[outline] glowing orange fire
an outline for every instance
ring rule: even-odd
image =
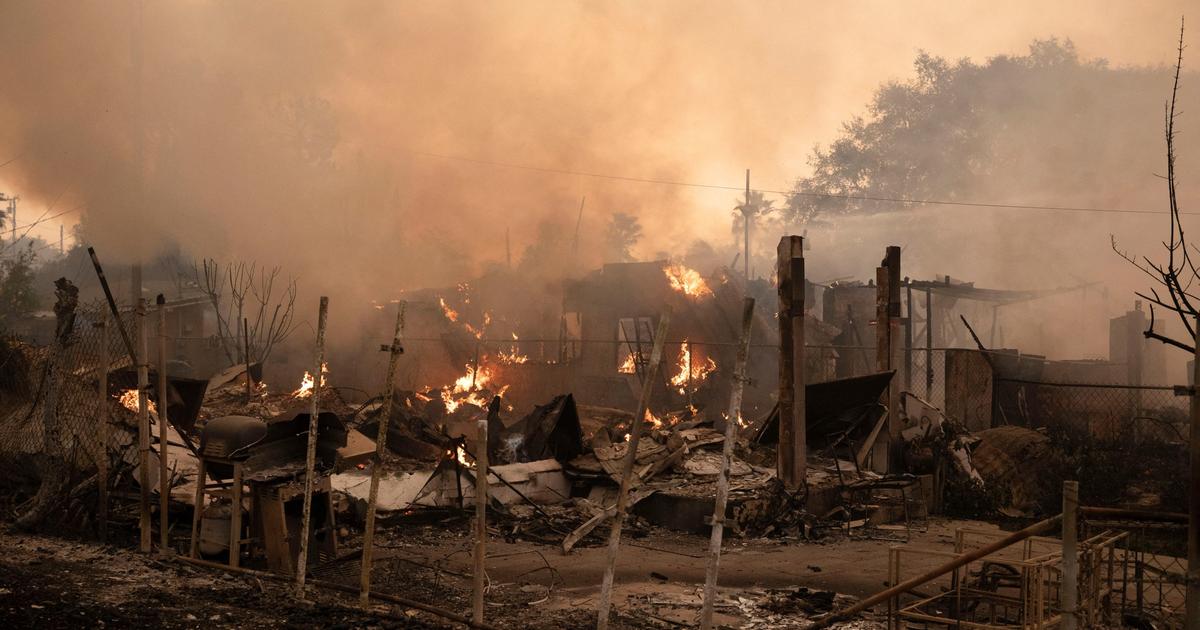
[[[452,322],[457,322],[459,315],[457,311],[452,308],[445,302],[444,298],[439,297],[439,303],[446,318]]]
[[[678,371],[670,380],[670,384],[676,388],[681,395],[686,395],[688,387],[694,389],[708,377],[717,367],[716,361],[707,357],[702,361],[693,362],[690,345],[685,339],[681,344],[680,355],[677,363]]]
[[[447,413],[454,413],[462,404],[467,404],[482,408],[486,407],[488,400],[480,391],[493,381],[494,373],[485,365],[480,366],[477,372],[472,366],[467,365],[465,374],[457,378],[454,383],[441,389],[440,395]],[[496,391],[496,395],[503,396],[508,389],[507,384]]]
[[[698,272],[678,263],[664,266],[664,272],[672,289],[683,293],[694,298],[712,297],[713,293],[705,280]]]
[[[447,304],[444,298],[439,297],[438,301],[445,317],[452,323],[459,323],[470,333],[477,338],[482,339],[484,331],[491,322],[492,317],[490,312],[484,312],[483,317],[483,325],[480,329],[465,321],[460,322],[460,313]],[[464,303],[469,303],[469,298],[464,298]],[[460,291],[462,291],[462,285],[460,285]]]
[[[469,461],[468,460],[466,453],[463,447],[460,445],[454,450],[447,450],[447,456],[454,456],[460,465],[467,468],[474,468],[474,463]]]
[[[529,359],[528,355],[520,354],[514,349],[510,352],[506,352],[503,350],[499,350],[497,354],[498,360],[502,363],[510,365],[527,363]]]
[[[137,389],[127,389],[116,396],[119,403],[127,409],[135,414],[139,412],[139,395]],[[147,406],[148,414],[157,417],[157,412],[155,403],[147,397]]]
[[[644,421],[653,429],[661,429],[664,425],[663,421],[652,413],[648,407],[645,412]]]
[[[631,352],[626,355],[626,356],[622,364],[618,368],[618,372],[624,374],[636,374],[636,369],[635,354]]]
[[[315,384],[315,378],[306,370],[301,381],[300,387],[291,394],[296,398],[304,398],[312,395],[312,391]],[[321,368],[321,386],[325,387],[327,383],[328,368],[327,363],[322,363]]]

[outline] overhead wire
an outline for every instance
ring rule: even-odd
[[[754,193],[793,196],[914,205],[966,207],[1015,210],[1131,214],[1166,214],[1168,211],[1140,210],[1136,209],[1040,204],[1016,204],[989,202],[897,197],[874,195],[826,193],[792,190],[781,190],[762,188],[749,188]],[[617,175],[567,169],[520,164],[423,151],[411,151],[412,154],[449,160],[504,168],[617,181],[706,189],[744,192],[746,187],[654,178]],[[1196,215],[1200,212],[1183,212],[1179,214]]]

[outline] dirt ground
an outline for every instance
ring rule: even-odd
[[[135,553],[131,547],[5,532],[0,537],[0,621],[10,627],[67,628],[90,627],[235,628],[451,628],[444,619],[400,606],[377,606],[370,613],[355,609],[352,596],[312,589],[307,602],[297,602],[282,583],[186,565],[173,560]],[[717,623],[727,628],[804,628],[809,617],[886,586],[889,541],[839,538],[827,543],[727,539],[721,562]],[[595,608],[606,550],[588,546],[564,556],[557,547],[496,537],[489,542],[487,569],[489,582],[487,621],[503,628],[589,628],[595,625]],[[614,594],[615,628],[688,628],[696,624],[705,569],[706,538],[653,529],[644,537],[627,539],[622,547]],[[376,589],[465,614],[470,608],[471,541],[466,519],[452,517],[439,522],[389,527],[381,531],[373,578]],[[945,550],[952,546],[955,527],[995,527],[980,523],[933,519],[924,531],[914,531],[909,546]],[[316,568],[317,578],[356,586],[360,564],[354,557]],[[839,628],[883,628],[880,616],[870,616]],[[345,551],[358,547],[357,534],[351,533],[341,547]]]

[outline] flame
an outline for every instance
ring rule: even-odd
[[[466,373],[456,379],[454,383],[441,389],[440,395],[447,413],[452,413],[465,403],[481,408],[485,408],[488,400],[479,390],[485,388],[494,378],[493,372],[485,365],[479,366],[478,371],[468,364],[466,368]],[[501,396],[509,389],[506,384],[495,393]]]
[[[469,468],[474,468],[474,463],[468,461],[467,456],[465,450],[462,445],[458,445],[456,449],[455,456],[460,465]]]
[[[636,373],[635,353],[629,352],[621,366],[618,367],[618,372],[624,374],[632,374]]]
[[[445,317],[451,322],[457,322],[459,315],[457,311],[452,308],[445,302],[444,298],[439,297],[439,303]]]
[[[466,330],[478,339],[481,339],[487,326],[490,325],[492,317],[490,313],[485,311],[483,315],[483,328],[477,328],[465,321],[459,322],[460,316],[459,312],[448,305],[443,297],[439,297],[438,300],[443,313],[447,320],[453,323],[460,323]],[[469,298],[464,298],[464,303],[469,303]],[[460,291],[463,291],[462,287],[466,285],[460,285]]]
[[[135,414],[139,412],[139,397],[138,390],[134,389],[127,389],[116,396],[118,402],[128,410]],[[155,403],[147,397],[147,408],[149,415],[157,417],[157,412]]]
[[[670,380],[670,384],[675,387],[680,395],[686,395],[689,385],[694,389],[708,377],[717,367],[716,361],[706,357],[703,361],[693,362],[690,346],[686,339],[681,344],[680,355],[677,363],[678,371]]]
[[[683,293],[694,298],[712,297],[713,293],[702,276],[697,271],[677,263],[664,266],[664,272],[672,289]]]
[[[652,429],[661,429],[664,425],[663,421],[657,417],[647,407],[644,418],[645,422],[649,424]]]
[[[315,384],[315,378],[307,371],[305,371],[298,389],[291,393],[294,398],[304,398],[311,395]],[[323,362],[321,366],[321,386],[325,387],[327,383],[328,368],[327,363]]]
[[[519,355],[515,349],[510,352],[506,352],[503,350],[498,351],[497,357],[501,363],[510,365],[527,363],[529,359],[528,355],[520,354]]]

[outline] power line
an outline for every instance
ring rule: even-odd
[[[0,169],[8,165],[24,156],[25,151],[23,150],[13,157],[7,160],[0,164]]]
[[[62,211],[53,215],[47,217],[43,211],[43,217],[29,224],[14,227],[9,229],[27,228],[17,239],[0,247],[0,255],[15,247],[22,240],[26,239],[27,235],[33,228],[40,224],[50,220],[78,210],[86,206],[86,204],[82,204],[71,209]]]
[[[81,205],[71,209],[62,211],[53,215],[48,216],[41,218],[34,222],[26,224],[14,226],[7,226],[6,229],[19,229],[36,227],[38,225],[45,222],[84,208],[86,204]]]
[[[791,196],[918,205],[985,208],[993,209],[1128,214],[1167,214],[1167,211],[1140,210],[1131,209],[1027,204],[1016,204],[895,197],[792,191],[752,188],[753,192]],[[410,151],[414,154],[461,162],[537,172],[586,177],[617,181],[743,192],[745,187],[616,175],[510,163],[422,151]],[[1185,215],[1196,215],[1200,212],[1180,212]]]

